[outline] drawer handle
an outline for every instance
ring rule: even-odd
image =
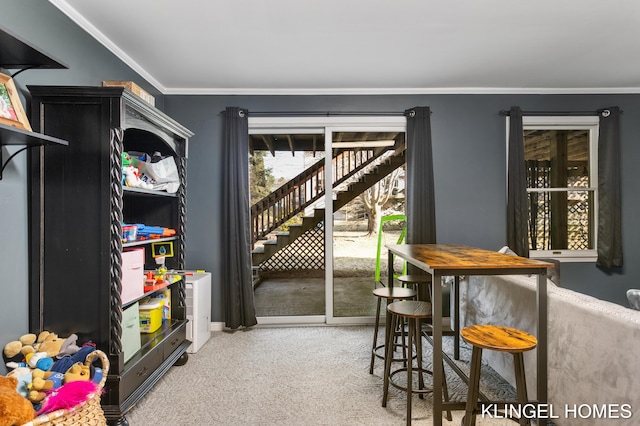
[[[137,373],[137,376],[143,376],[147,374],[148,368],[145,366],[142,370]]]
[[[179,339],[177,338],[172,341],[170,343],[171,346],[175,346],[178,343]]]

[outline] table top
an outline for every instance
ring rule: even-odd
[[[551,263],[493,251],[463,245],[453,244],[390,244],[385,247],[393,253],[415,265],[424,269],[441,271],[445,273],[449,271],[456,275],[467,274],[505,274],[528,273],[539,273],[555,265]]]

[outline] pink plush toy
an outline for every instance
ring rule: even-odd
[[[59,388],[51,391],[43,403],[36,415],[46,414],[61,409],[70,409],[81,403],[89,400],[99,389],[98,385],[90,381],[74,381],[65,384]]]

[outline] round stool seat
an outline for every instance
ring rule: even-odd
[[[417,319],[424,319],[431,318],[432,314],[432,308],[431,303],[421,301],[407,300],[405,301],[393,302],[386,307],[388,312],[401,317]]]
[[[417,283],[415,284],[424,283],[431,283],[432,279],[431,275],[402,275],[397,278],[400,282],[408,284]]]
[[[410,299],[416,297],[416,291],[412,289],[401,287],[381,287],[373,290],[373,295],[385,299]]]
[[[373,295],[377,297],[376,317],[375,321],[374,332],[370,365],[370,374],[373,374],[375,361],[376,358],[385,359],[384,355],[377,352],[381,349],[386,349],[386,338],[384,344],[378,344],[378,335],[380,323],[381,303],[382,299],[386,300],[387,307],[393,300],[415,299],[417,296],[417,292],[412,289],[401,287],[381,287],[373,290]],[[393,348],[400,347],[403,349],[403,355],[406,351],[403,344],[399,344],[393,343]],[[404,354],[402,358],[393,358],[393,361],[401,361],[406,362],[406,357]],[[401,329],[401,335],[403,332]],[[393,334],[395,335],[395,330]]]
[[[520,330],[503,326],[487,325],[473,325],[461,329],[461,337],[468,343],[476,347],[497,351],[512,353],[525,352],[534,349],[537,345],[537,339],[530,334]]]

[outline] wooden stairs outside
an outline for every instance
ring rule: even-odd
[[[276,239],[269,240],[265,241],[263,245],[255,248],[252,252],[252,263],[255,272],[261,264],[269,259],[277,252],[290,244],[303,234],[314,227],[324,219],[326,210],[318,208],[314,210],[312,215],[302,217],[302,224],[289,225],[289,231],[276,233]],[[338,192],[334,201],[334,212],[343,207],[362,193],[403,165],[406,161],[405,150],[400,150],[387,158],[385,161],[374,167],[369,172],[362,175],[359,180],[349,185],[346,190]]]

